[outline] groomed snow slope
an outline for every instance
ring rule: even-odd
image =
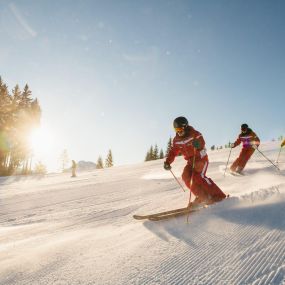
[[[188,225],[185,216],[162,222],[138,221],[132,218],[132,214],[142,214],[186,206],[188,202],[189,192],[185,193],[181,190],[169,172],[163,169],[161,160],[151,162],[81,173],[76,179],[67,174],[56,174],[43,177],[13,177],[0,179],[0,284],[54,285],[65,284],[110,284],[114,285],[139,284],[226,284],[285,284],[285,149],[280,158],[280,174],[258,152],[254,154],[245,171],[245,176],[236,177],[229,175],[223,176],[223,170],[229,154],[229,149],[209,152],[210,164],[207,175],[213,179],[231,198],[191,215]],[[278,154],[279,146],[276,142],[262,143],[260,148],[273,162]],[[186,162],[180,157],[173,163],[173,171],[179,176]],[[230,162],[236,157],[239,151],[238,147],[232,153]]]

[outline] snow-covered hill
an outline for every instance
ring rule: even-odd
[[[285,150],[280,157],[280,174],[259,153],[255,153],[245,171],[245,176],[237,177],[223,174],[229,151],[225,149],[217,151],[209,151],[210,164],[208,174],[231,198],[191,215],[188,224],[185,216],[162,222],[138,221],[132,218],[132,214],[142,214],[186,206],[188,202],[189,192],[184,193],[170,174],[163,169],[161,160],[82,173],[76,178],[70,178],[70,174],[55,174],[44,177],[20,177],[0,178],[0,284],[54,285],[65,284],[110,284],[114,285],[125,284],[253,284],[285,284]],[[278,142],[263,143],[260,148],[273,162],[278,154]],[[180,156],[173,165],[173,171],[179,176],[185,163]],[[237,156],[239,149],[233,149],[230,162]]]

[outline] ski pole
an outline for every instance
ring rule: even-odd
[[[232,149],[231,147],[230,151],[227,162],[226,167],[224,173],[224,178],[225,176],[225,175],[229,161]]]
[[[182,185],[174,174],[170,168],[170,171],[172,174],[174,178],[180,186],[183,191],[185,192],[185,191]]]
[[[276,162],[277,166],[278,164],[279,159],[281,152],[282,148],[281,146],[279,152]]]
[[[279,172],[280,170],[278,166],[277,166],[268,158],[256,147],[256,150],[258,150],[258,152],[262,154],[265,159],[269,161],[272,165],[278,169]]]
[[[192,194],[191,189],[193,181],[193,178],[194,174],[193,176],[195,165],[195,156],[196,152],[194,150],[194,154],[192,166],[192,171],[190,183],[190,190],[189,203],[190,205],[191,199],[191,192]]]
[[[192,193],[191,191],[193,179],[194,174],[193,176],[195,165],[195,163],[196,151],[194,147],[194,154],[192,166],[192,171],[190,183],[190,189],[189,200],[188,204],[190,207],[191,199],[191,195]],[[190,211],[187,216],[187,224],[189,223],[189,219]]]

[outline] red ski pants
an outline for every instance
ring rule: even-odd
[[[219,200],[224,198],[227,196],[223,192],[210,178],[206,177],[206,173],[208,166],[208,160],[209,159],[205,158],[196,162],[195,161],[195,166],[193,171],[192,163],[187,164],[184,169],[182,174],[182,178],[187,187],[188,187],[195,196],[200,198],[204,200],[205,199],[211,199],[215,200],[215,199]]]
[[[244,168],[246,164],[252,155],[254,153],[255,149],[251,147],[247,147],[249,148],[242,148],[241,152],[240,152],[239,156],[233,163],[230,168],[232,172],[233,171],[242,171]]]

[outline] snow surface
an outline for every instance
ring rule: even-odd
[[[254,154],[245,171],[245,176],[223,175],[230,149],[216,151],[209,151],[210,164],[208,174],[231,198],[191,215],[188,225],[185,216],[170,220],[157,222],[133,220],[133,214],[144,214],[186,206],[188,202],[189,192],[184,193],[170,173],[163,169],[161,160],[82,173],[76,178],[71,178],[69,173],[41,176],[0,178],[0,284],[51,284],[55,285],[64,284],[178,284],[285,284],[285,149],[280,156],[281,174],[258,153]],[[277,158],[279,147],[278,142],[268,142],[261,145],[260,149],[273,161]],[[178,157],[173,165],[173,170],[179,177],[185,163],[182,157]],[[230,162],[238,155],[240,148],[235,148],[232,153]]]

